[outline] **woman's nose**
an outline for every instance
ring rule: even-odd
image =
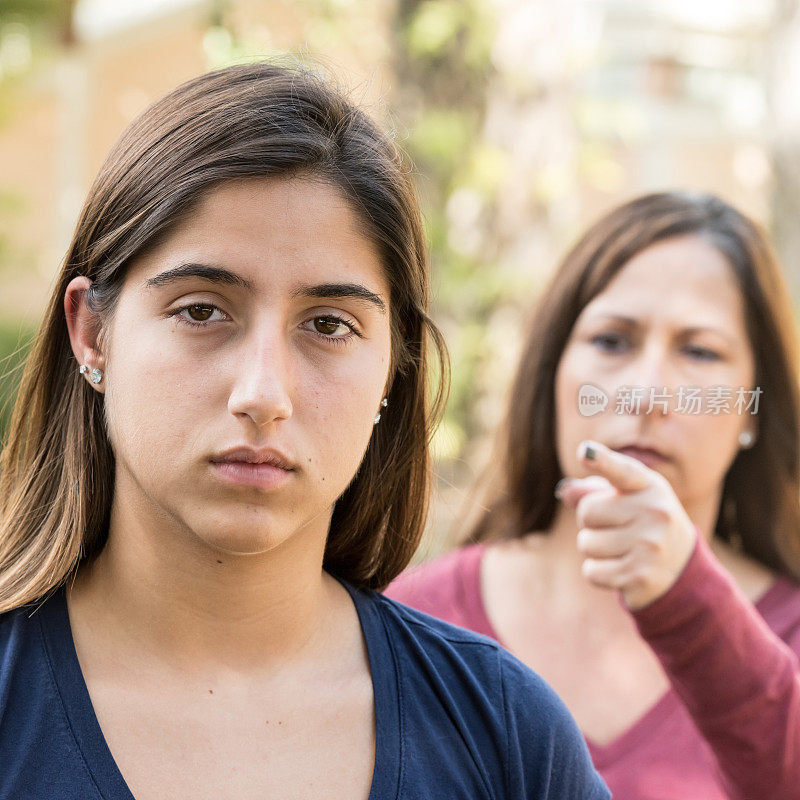
[[[240,363],[235,366],[235,382],[229,397],[228,406],[229,412],[238,418],[249,418],[258,428],[291,417],[293,410],[289,359],[285,348],[280,341],[273,338],[269,343],[261,343],[259,347],[241,352]]]
[[[676,391],[675,376],[668,359],[668,354],[658,344],[643,349],[638,359],[635,360],[629,374],[631,395],[640,398],[640,402],[630,409],[637,413],[650,413],[667,414],[674,405]]]

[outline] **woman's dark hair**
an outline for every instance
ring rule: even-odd
[[[692,235],[704,237],[723,254],[733,270],[744,301],[746,326],[756,368],[755,385],[762,390],[758,412],[758,433],[754,447],[740,451],[726,474],[715,533],[764,565],[795,578],[800,578],[800,400],[798,396],[798,344],[789,295],[775,256],[762,229],[717,196],[674,192],[644,196],[613,210],[592,226],[567,254],[536,308],[510,394],[511,402],[497,441],[495,463],[501,465],[489,479],[491,491],[467,532],[467,541],[514,537],[550,529],[556,509],[554,486],[562,476],[556,452],[554,387],[557,367],[579,314],[635,255],[657,242],[673,237]]]
[[[441,409],[447,377],[447,356],[441,335],[428,317],[429,279],[420,213],[410,175],[392,141],[340,92],[306,69],[259,63],[216,70],[186,82],[147,108],[124,132],[105,161],[91,187],[23,378],[0,463],[0,612],[42,597],[74,570],[82,558],[97,554],[105,543],[114,482],[115,460],[104,426],[103,395],[91,389],[75,368],[62,303],[68,282],[81,275],[92,279],[88,302],[105,326],[113,314],[129,263],[164,239],[216,183],[244,178],[312,176],[334,186],[351,205],[380,252],[390,290],[392,355],[389,401],[356,475],[335,506],[323,563],[330,572],[361,587],[382,588],[406,566],[418,544],[426,518],[429,483],[428,443],[433,422]],[[429,395],[427,348],[432,343],[442,376],[435,398]]]

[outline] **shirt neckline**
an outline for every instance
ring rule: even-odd
[[[97,718],[78,659],[69,618],[65,588],[63,584],[40,606],[35,615],[38,619],[46,656],[67,720],[86,768],[101,795],[116,800],[135,800],[111,753]],[[373,593],[362,591],[337,578],[344,587],[354,603],[366,644],[372,679],[375,712],[376,738],[372,780],[368,800],[382,800],[398,797],[402,763],[400,697],[396,661]]]
[[[648,729],[655,728],[681,705],[680,700],[671,686],[636,720],[616,737],[605,744],[597,744],[583,734],[593,762],[598,769],[605,768],[647,736]],[[459,576],[463,597],[470,597],[473,613],[477,616],[482,632],[494,639],[504,648],[512,652],[498,634],[488,615],[483,598],[481,572],[483,558],[488,548],[486,542],[466,546]],[[792,586],[783,576],[778,576],[753,605],[771,629],[775,630],[772,617],[779,601]]]
[[[656,729],[671,715],[684,706],[672,687],[670,686],[642,715],[616,737],[605,744],[599,744],[584,735],[593,761],[598,768],[604,768],[611,765],[625,754],[633,750],[642,742],[650,740],[652,731]],[[774,630],[771,618],[773,599],[783,593],[788,582],[779,575],[753,605],[770,628]]]
[[[87,770],[102,796],[116,800],[135,800],[110,751],[97,719],[76,653],[68,612],[65,587],[62,585],[37,612],[44,646],[53,678],[63,706],[67,720]]]

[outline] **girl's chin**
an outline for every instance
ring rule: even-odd
[[[218,528],[212,531],[204,530],[195,531],[195,534],[202,544],[219,557],[239,558],[248,557],[253,557],[266,554],[278,547],[287,540],[287,536],[272,532],[254,533],[252,518],[249,525],[243,524],[241,529],[232,529],[222,530]]]

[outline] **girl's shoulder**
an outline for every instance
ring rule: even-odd
[[[18,652],[29,645],[31,640],[35,640],[39,633],[39,621],[37,615],[41,608],[49,607],[54,601],[50,596],[31,603],[0,613],[0,663],[12,653]]]
[[[608,798],[607,790],[591,765],[585,743],[566,707],[544,680],[489,637],[458,626],[380,594],[351,589],[367,642],[373,677],[381,676],[375,687],[377,712],[389,698],[400,705],[398,715],[404,729],[403,742],[413,764],[433,758],[426,773],[429,786],[432,775],[453,771],[450,781],[472,776],[475,782],[465,796],[475,796],[476,786],[493,787],[493,794],[505,782],[507,797],[532,796],[547,798]],[[444,782],[440,796],[455,796],[447,790]],[[382,699],[380,686],[385,684],[386,694]]]

